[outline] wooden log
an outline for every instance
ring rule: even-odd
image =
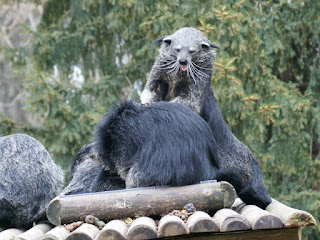
[[[61,226],[57,226],[46,233],[41,239],[42,240],[65,240],[70,234],[70,232],[68,230]]]
[[[155,221],[151,218],[147,217],[140,217],[133,221],[133,222],[130,226],[127,235],[127,239],[130,240],[137,240],[152,239],[157,238],[157,232],[156,225]]]
[[[0,239],[3,240],[10,240],[19,235],[23,233],[25,231],[23,230],[12,228],[9,229],[7,229],[1,232],[0,233]]]
[[[203,210],[220,209],[224,207],[230,207],[235,199],[236,193],[232,185],[226,182],[207,182],[200,184],[175,187],[154,187],[130,189],[86,194],[69,195],[57,197],[51,201],[47,209],[47,216],[51,223],[55,225],[60,225],[64,223],[68,223],[84,219],[86,215],[92,215],[104,221],[115,219],[119,219],[127,217],[133,217],[159,215],[170,212],[175,209],[182,209],[186,204],[191,203],[199,210]]]
[[[316,221],[313,216],[309,213],[305,211],[296,209],[285,205],[274,199],[272,199],[272,203],[269,204],[266,209],[267,211],[277,215],[283,222],[285,227],[300,227],[312,225],[316,225]]]
[[[106,224],[96,237],[96,239],[94,240],[102,240],[106,239],[111,240],[124,240],[126,239],[127,229],[127,225],[124,221],[118,220],[112,220]]]
[[[197,211],[188,218],[187,223],[189,229],[191,233],[204,232],[219,232],[219,227],[217,223],[206,213],[202,211]]]
[[[246,230],[250,229],[250,225],[245,218],[236,212],[230,209],[222,209],[218,211],[217,211],[213,217],[213,219],[218,225],[221,233],[222,232],[226,232],[235,231]]]
[[[38,240],[47,232],[52,229],[52,226],[48,224],[44,223],[41,223],[33,227],[27,231],[19,235],[14,239],[18,240]]]
[[[190,232],[188,228],[184,222],[179,218],[180,217],[167,215],[163,217],[160,220],[158,228],[158,238],[165,237],[169,237],[173,236],[189,234]]]
[[[237,212],[238,212],[245,206],[247,205],[239,198],[236,198],[234,202],[231,207],[231,209]]]
[[[248,205],[244,204],[242,200],[238,198],[237,198],[232,206],[232,208],[240,214],[244,216],[249,222],[253,230],[264,229],[270,229],[281,228],[283,227],[283,223],[281,219],[277,215],[264,210],[254,205]]]
[[[66,239],[67,240],[80,240],[78,239],[85,240],[93,240],[99,232],[99,228],[91,224],[85,223],[83,224],[69,235]]]
[[[249,222],[251,226],[252,230],[264,229],[268,229],[283,228],[283,223],[280,218],[276,215],[272,213],[266,211],[254,205],[245,205],[239,212],[240,214],[246,218]]]

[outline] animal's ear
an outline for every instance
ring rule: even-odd
[[[161,42],[162,42],[162,40],[167,36],[163,36],[153,42],[153,44],[157,44]]]
[[[171,38],[167,36],[163,36],[153,42],[153,44],[157,44],[161,42],[164,42],[168,45],[172,44],[171,43]]]
[[[214,44],[209,41],[209,43],[210,47],[215,48],[220,48],[220,46]]]
[[[212,48],[221,48],[219,46],[215,45],[209,41],[203,41],[202,43],[201,41],[201,46],[205,49],[207,49],[211,47]]]

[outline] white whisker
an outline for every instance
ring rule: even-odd
[[[172,67],[171,65],[169,72],[168,70],[169,75],[173,76],[176,75],[179,69],[179,67],[177,63],[177,61],[174,61],[176,62],[172,64]]]
[[[197,79],[196,80],[197,76],[194,70],[194,66],[192,65],[192,61],[189,65],[191,78],[192,78],[194,83],[198,82],[196,81]]]
[[[212,68],[208,68],[202,67],[198,65],[194,62],[191,63],[193,63],[195,67],[200,68],[206,70],[212,70]]]
[[[159,67],[159,69],[164,70],[166,70],[174,68],[176,66],[172,65],[174,66],[163,67]]]
[[[173,64],[177,61],[175,60],[171,61],[169,61],[162,63],[162,62],[155,64],[156,66],[163,67],[167,66],[171,64]]]
[[[193,64],[195,63],[191,61],[190,64],[191,70],[192,68],[193,73],[196,78],[200,79],[204,78],[209,77],[209,75],[197,68],[195,64]]]

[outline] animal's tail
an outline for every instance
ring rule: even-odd
[[[272,201],[268,194],[264,185],[261,170],[256,160],[249,149],[244,144],[240,144],[227,125],[222,116],[213,94],[211,92],[213,100],[211,101],[206,101],[200,115],[208,124],[212,132],[216,142],[220,146],[224,146],[228,151],[228,156],[224,157],[225,153],[223,152],[216,157],[218,163],[227,159],[236,163],[240,164],[242,160],[249,157],[247,164],[250,164],[251,176],[249,180],[245,180],[240,173],[233,169],[223,168],[218,169],[217,178],[220,182],[222,180],[231,183],[235,188],[239,197],[246,203],[256,205],[264,209]],[[239,155],[239,148],[243,153],[245,155]]]
[[[247,204],[252,204],[264,209],[271,203],[271,199],[267,193],[265,187],[257,186],[255,186],[254,182],[252,182],[256,180],[252,180],[251,182],[245,182],[238,173],[228,169],[219,169],[217,173],[217,180],[220,181],[226,181],[233,185],[236,191],[238,196]]]

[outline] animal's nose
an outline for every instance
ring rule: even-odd
[[[180,65],[187,65],[187,60],[185,58],[181,58],[179,61]]]

